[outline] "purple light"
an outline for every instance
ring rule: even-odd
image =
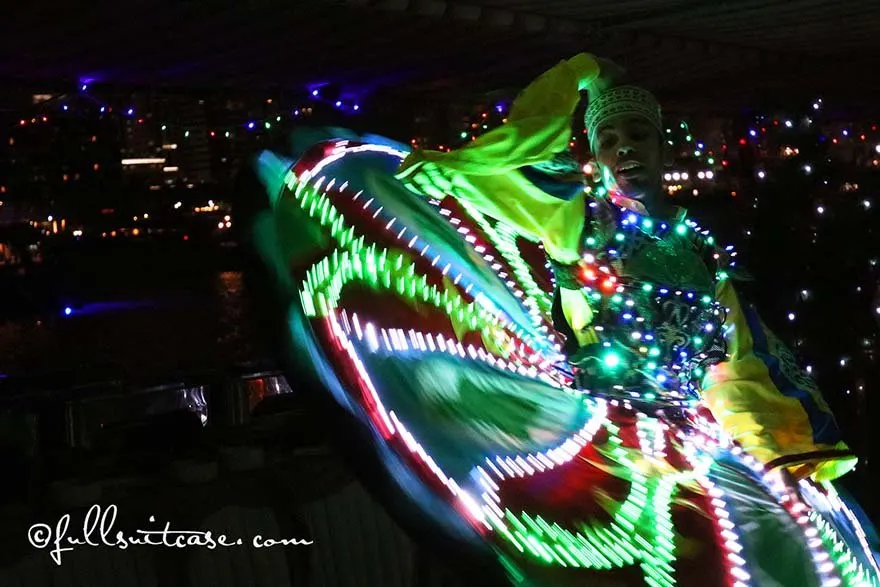
[[[340,101],[336,101],[335,104],[336,107],[340,107],[342,106],[342,102]]]
[[[354,110],[357,111],[359,110],[359,105],[355,104],[353,107]]]
[[[496,110],[498,113],[502,113],[503,111],[503,105],[499,103],[499,104],[496,105]]]
[[[134,111],[133,108],[129,108],[127,111],[127,113],[129,116],[133,115]]]
[[[105,112],[105,107],[103,106],[100,108],[100,112],[103,113]]]
[[[253,129],[255,127],[255,123],[254,122],[250,122],[247,124],[247,128],[249,129]]]
[[[68,105],[64,104],[66,105],[63,105],[62,107],[64,111],[68,111],[69,108]]]
[[[68,316],[72,314],[72,308],[70,307],[65,307],[64,309],[64,313],[67,317]]]
[[[81,87],[81,91],[86,91],[88,87],[87,84],[82,84]]]
[[[316,89],[311,92],[312,97],[313,96],[316,97],[319,95],[319,91],[320,90]]]
[[[297,116],[299,116],[300,112],[298,109],[294,111],[294,115]]]
[[[749,131],[749,134],[753,137],[755,137],[757,134],[757,132],[753,129]]]

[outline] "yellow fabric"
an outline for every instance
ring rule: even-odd
[[[564,317],[574,333],[579,346],[583,347],[600,342],[592,328],[587,328],[592,322],[594,316],[582,290],[575,290],[564,288],[559,288],[560,299]]]
[[[833,449],[848,450],[843,442],[832,446],[813,443],[813,431],[804,408],[798,399],[785,396],[774,384],[767,366],[754,352],[754,339],[741,304],[730,281],[725,279],[717,288],[718,299],[729,311],[726,324],[729,359],[709,369],[703,382],[703,399],[713,415],[729,435],[758,460],[767,463],[780,457]],[[818,480],[831,480],[844,474],[854,467],[857,459],[853,456],[828,459],[810,459],[797,467],[795,473],[802,472],[810,473]],[[818,394],[814,392],[813,399],[819,409],[830,414],[829,408]]]

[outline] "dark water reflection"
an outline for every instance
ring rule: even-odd
[[[242,270],[216,263],[188,264],[173,260],[163,267],[160,259],[147,265],[102,263],[91,264],[86,271],[65,265],[38,284],[27,284],[32,289],[25,294],[40,300],[36,308],[29,307],[27,312],[7,312],[0,320],[0,371],[7,379],[53,373],[68,373],[83,377],[161,378],[163,374],[219,369],[255,362],[264,357],[251,315],[251,306]],[[71,307],[71,315],[65,315],[64,307]]]

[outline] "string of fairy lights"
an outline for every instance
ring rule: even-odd
[[[234,138],[239,134],[272,131],[275,126],[286,121],[304,120],[314,114],[316,106],[332,107],[339,111],[351,114],[359,113],[362,107],[357,103],[348,104],[338,100],[331,102],[323,99],[319,90],[312,90],[308,97],[292,103],[284,103],[279,99],[267,98],[251,104],[250,111],[259,109],[270,111],[257,116],[245,116],[241,122],[233,124],[223,123],[200,126],[195,124],[177,123],[171,120],[156,120],[149,105],[140,109],[134,100],[103,98],[89,91],[89,86],[83,85],[78,93],[36,95],[35,113],[18,118],[17,127],[25,127],[50,123],[61,117],[77,116],[102,119],[111,118],[136,124],[156,124],[163,133],[178,134],[185,139],[197,132],[205,132],[212,138]],[[198,104],[204,107],[204,99]]]
[[[799,131],[816,129],[819,123],[812,116],[803,116],[797,120],[783,116],[756,114],[744,135],[738,138],[727,136],[730,132],[716,133],[713,142],[695,137],[687,120],[680,120],[665,129],[667,143],[680,162],[698,170],[693,173],[683,170],[671,170],[663,175],[672,195],[685,183],[700,180],[710,181],[730,166],[732,146],[759,148],[762,156],[789,158],[799,155],[798,149],[789,144]],[[867,166],[880,167],[880,128],[876,122],[851,123],[831,122],[824,126],[817,137],[820,142],[830,141],[832,145],[844,147],[862,146],[870,156]],[[503,102],[491,108],[484,108],[464,122],[457,141],[451,145],[430,145],[428,139],[421,137],[411,139],[411,145],[420,148],[436,148],[447,151],[475,140],[484,133],[507,122],[508,106]],[[579,155],[587,157],[586,130],[581,128],[580,134],[572,136],[569,146]],[[800,166],[805,174],[812,173],[815,164],[805,160]],[[758,179],[767,179],[770,172],[762,167],[755,172]],[[819,111],[825,106],[821,98],[812,103],[813,111]]]
[[[362,110],[359,103],[324,97],[320,88],[311,89],[304,98],[293,104],[270,98],[259,101],[259,108],[273,111],[251,117],[234,124],[211,124],[204,128],[167,120],[154,120],[151,111],[141,112],[135,104],[103,97],[87,84],[81,84],[77,92],[37,96],[36,111],[18,118],[18,127],[37,126],[52,122],[55,116],[114,117],[138,124],[154,123],[165,133],[187,139],[194,133],[205,131],[211,139],[230,139],[253,133],[270,132],[282,122],[304,120],[311,116],[317,104],[348,114],[357,114]],[[716,137],[715,145],[694,137],[687,122],[682,120],[666,129],[668,144],[688,169],[671,170],[663,176],[671,195],[687,187],[694,196],[700,193],[700,184],[710,184],[728,167],[731,149],[726,136]],[[809,115],[797,119],[757,115],[744,136],[730,141],[738,146],[761,148],[764,156],[774,155],[767,152],[767,141],[783,138],[785,134],[814,127],[817,123]],[[428,137],[413,138],[410,142],[414,148],[433,148],[447,151],[468,141],[474,140],[483,133],[506,122],[509,104],[502,102],[480,112],[465,122],[457,140],[444,144]],[[835,124],[834,130],[820,136],[819,140],[843,147],[861,143],[871,148],[870,166],[880,167],[880,134],[876,123]],[[572,137],[570,146],[584,154],[586,130]],[[799,153],[797,148],[782,143],[775,154],[781,157],[796,157]],[[770,171],[760,167],[755,176],[761,180],[767,179]],[[804,162],[802,166],[804,173],[812,173],[815,164]],[[820,98],[811,105],[818,112],[824,105]]]

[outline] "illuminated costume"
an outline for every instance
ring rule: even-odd
[[[527,584],[790,585],[880,584],[868,536],[829,481],[855,465],[813,381],[799,373],[790,354],[732,289],[737,257],[683,215],[667,220],[649,218],[635,202],[588,197],[582,189],[554,186],[538,167],[566,148],[579,90],[597,81],[599,70],[593,57],[582,53],[550,70],[528,87],[514,103],[507,123],[455,152],[408,151],[405,146],[339,131],[292,161],[264,152],[258,165],[274,208],[254,224],[258,247],[275,273],[290,308],[291,369],[310,371],[371,434],[390,474],[439,525],[479,547],[491,547],[513,581]],[[616,89],[593,101],[592,121],[620,110],[653,116],[641,90]],[[555,271],[548,275],[538,249],[527,241],[542,243]],[[567,333],[566,350],[575,370],[563,358],[557,330]]]

